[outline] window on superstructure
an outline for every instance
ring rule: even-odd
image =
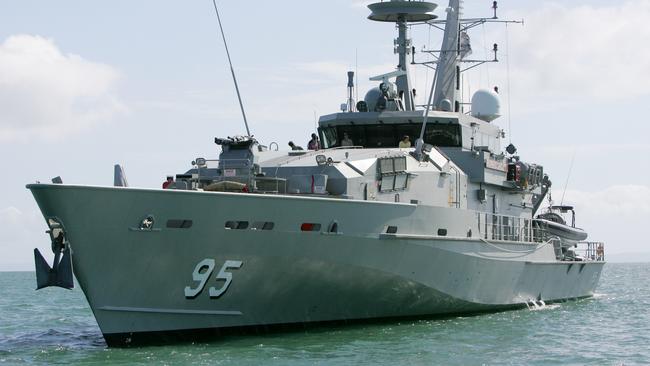
[[[323,147],[327,148],[331,148],[337,146],[341,146],[340,141],[337,135],[337,128],[320,128],[319,130],[321,139],[323,144]],[[341,132],[341,139],[343,135]]]
[[[353,142],[355,146],[362,146],[366,148],[383,148],[387,147],[392,148],[398,147],[400,140],[407,134],[414,145],[421,132],[421,124],[413,123],[403,123],[401,124],[346,125],[333,127],[321,128],[324,146],[328,148],[341,146],[342,139],[346,133]],[[440,147],[460,147],[462,142],[460,125],[452,123],[440,123],[435,121],[427,124],[424,137],[425,143]]]
[[[394,189],[395,190],[403,190],[407,188],[408,176],[407,174],[399,174],[395,176]]]
[[[380,177],[379,184],[380,192],[397,191],[406,189],[408,184],[408,173],[406,172],[407,168],[406,157],[402,156],[398,156],[396,157],[378,158],[378,168]]]
[[[374,148],[391,147],[395,147],[395,129],[393,125],[378,124],[376,125],[371,125],[365,126],[365,147]]]
[[[387,176],[383,176],[380,182],[380,191],[384,192],[385,191],[390,191],[394,190],[395,176],[396,175],[385,175]]]
[[[462,142],[460,130],[460,126],[456,124],[445,124],[436,123],[427,125],[424,138],[425,142],[434,146],[445,147],[460,147]]]

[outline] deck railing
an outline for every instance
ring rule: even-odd
[[[487,240],[520,241],[527,242],[539,242],[542,240],[541,233],[533,225],[533,219],[502,215],[481,212],[477,212],[477,219],[481,237]]]
[[[603,242],[579,242],[576,246],[575,252],[581,258],[587,261],[605,261],[605,246]]]

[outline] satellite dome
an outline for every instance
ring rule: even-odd
[[[376,87],[371,89],[365,94],[364,100],[367,106],[367,110],[371,112],[375,111],[376,109],[377,103],[379,99],[383,95],[379,87]]]
[[[471,102],[471,115],[486,122],[490,122],[501,116],[500,113],[500,102],[498,94],[489,90],[481,89],[474,93]]]
[[[452,111],[452,101],[446,98],[440,102],[439,109],[442,111],[448,112]]]

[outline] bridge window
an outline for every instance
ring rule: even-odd
[[[413,145],[420,134],[422,124],[412,123],[406,123],[402,124],[383,124],[361,125],[346,125],[322,128],[320,129],[325,148],[337,147],[341,146],[341,142],[346,132],[355,146],[362,146],[366,148],[396,148],[403,136],[408,135]],[[425,142],[434,146],[445,147],[460,147],[462,142],[460,125],[452,123],[434,123],[427,123],[424,138]]]

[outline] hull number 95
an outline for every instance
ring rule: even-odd
[[[186,286],[184,290],[185,297],[191,299],[197,297],[204,289],[210,276],[214,270],[215,266],[215,259],[204,259],[197,264],[192,274],[193,280],[197,282],[196,287]],[[215,280],[220,281],[226,281],[219,287],[209,287],[209,294],[210,298],[217,298],[224,294],[232,282],[232,273],[227,271],[230,269],[238,269],[242,266],[243,262],[241,261],[227,260],[223,265],[215,277]]]

